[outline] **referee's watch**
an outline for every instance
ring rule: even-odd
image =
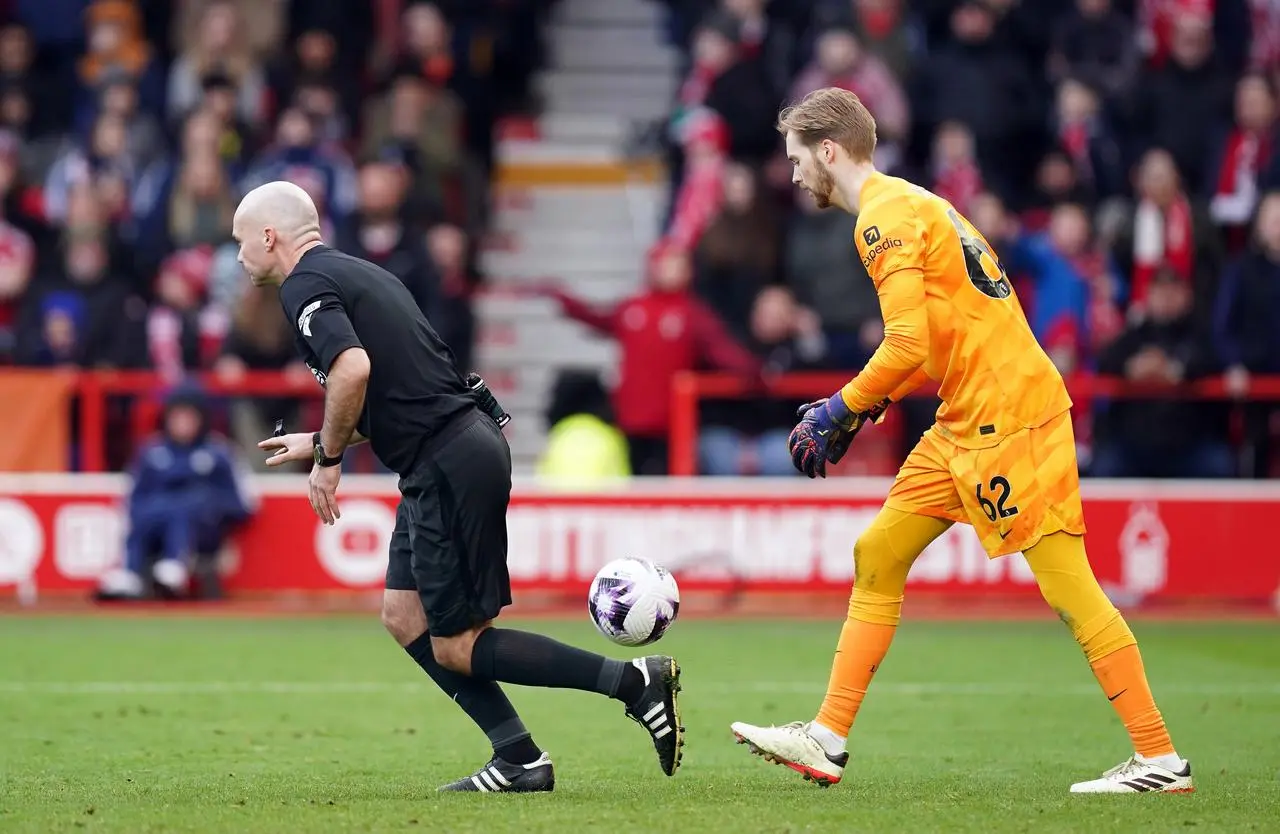
[[[313,434],[313,446],[314,460],[315,464],[321,467],[332,467],[341,464],[343,458],[343,454],[333,457],[327,457],[321,441],[321,433],[318,431]]]

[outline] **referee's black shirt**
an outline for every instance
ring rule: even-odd
[[[371,368],[364,408],[357,426],[384,465],[403,476],[409,474],[420,447],[451,419],[474,404],[448,348],[428,322],[408,290],[394,275],[371,263],[322,245],[309,249],[280,287],[280,300],[295,331],[295,341],[300,354],[322,386],[337,355],[349,348],[361,347],[368,353]]]

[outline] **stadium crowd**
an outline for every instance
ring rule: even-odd
[[[305,375],[273,291],[251,288],[237,262],[229,225],[240,195],[260,182],[284,177],[305,187],[322,211],[327,240],[385,265],[402,278],[466,364],[472,341],[473,242],[484,225],[494,122],[501,113],[526,107],[531,74],[541,59],[537,20],[550,2],[487,0],[7,0],[0,10],[0,364],[49,367],[152,368],[173,382],[191,370],[211,370],[233,380],[247,369],[282,369]],[[266,436],[279,404],[242,403],[230,420],[240,439]]]
[[[673,293],[684,294],[699,319],[716,318],[725,325],[663,353],[654,349],[663,339],[630,333],[621,338],[624,372],[614,399],[617,420],[632,442],[632,464],[644,471],[661,470],[670,410],[632,404],[662,401],[672,373],[699,364],[735,370],[851,369],[864,363],[883,335],[876,295],[851,242],[851,219],[837,211],[820,212],[795,188],[774,127],[778,106],[820,87],[839,86],[857,93],[878,120],[878,167],[916,181],[951,201],[994,245],[1013,280],[1036,335],[1064,374],[1089,370],[1139,381],[1172,383],[1222,373],[1231,392],[1245,393],[1250,375],[1280,373],[1280,158],[1275,89],[1280,72],[1280,6],[1266,0],[914,0],[664,0],[671,12],[671,37],[685,51],[687,67],[668,127],[675,194],[665,240],[654,253],[651,289],[629,302],[660,310]],[[1280,475],[1270,458],[1278,411],[1264,404],[1120,400],[1077,404],[1076,423],[1090,474],[1116,476]],[[701,470],[710,474],[786,473],[787,412],[724,403],[706,409],[700,441]],[[922,399],[902,404],[915,431],[903,432],[909,445],[929,423],[934,404]]]
[[[664,135],[673,188],[666,234],[648,258],[648,284],[614,311],[593,310],[556,290],[566,312],[621,340],[622,366],[610,402],[588,381],[567,377],[552,416],[594,412],[616,423],[627,439],[630,472],[656,473],[666,466],[671,374],[696,367],[726,368],[758,381],[765,400],[769,376],[793,370],[858,368],[882,336],[877,298],[850,241],[850,218],[820,211],[795,190],[773,126],[779,105],[828,84],[853,89],[879,119],[879,166],[921,183],[955,203],[996,246],[1039,338],[1063,372],[1094,371],[1169,383],[1222,373],[1230,390],[1244,395],[1251,375],[1280,373],[1280,159],[1275,90],[1280,68],[1280,6],[1264,0],[649,0],[662,6],[685,67]],[[475,244],[485,226],[494,126],[502,114],[531,107],[530,78],[542,59],[538,25],[553,0],[0,0],[0,365],[153,368],[172,382],[199,368],[233,380],[251,368],[304,374],[275,298],[243,281],[228,226],[239,195],[260,181],[287,177],[311,192],[336,245],[385,265],[405,281],[465,366],[471,366]],[[1276,476],[1275,407],[1164,400],[1078,403],[1077,426],[1092,475]],[[793,403],[757,408],[714,402],[704,408],[699,461],[706,474],[786,474],[785,436]],[[290,405],[246,400],[232,404],[228,428],[242,443],[263,436]],[[934,406],[924,398],[902,403],[906,443],[928,423]],[[677,340],[663,330],[670,312],[689,324]]]

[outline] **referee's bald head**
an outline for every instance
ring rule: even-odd
[[[255,284],[279,284],[286,278],[305,249],[321,241],[319,214],[312,199],[302,188],[288,181],[273,181],[257,187],[245,195],[235,213],[232,229],[233,235],[240,245],[239,259]]]

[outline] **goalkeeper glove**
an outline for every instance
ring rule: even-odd
[[[855,435],[868,422],[880,423],[891,401],[886,398],[865,411],[854,414],[850,410],[838,391],[834,396],[802,405],[797,411],[800,422],[790,435],[789,446],[795,468],[809,477],[826,477],[826,464],[839,462],[847,452]]]

